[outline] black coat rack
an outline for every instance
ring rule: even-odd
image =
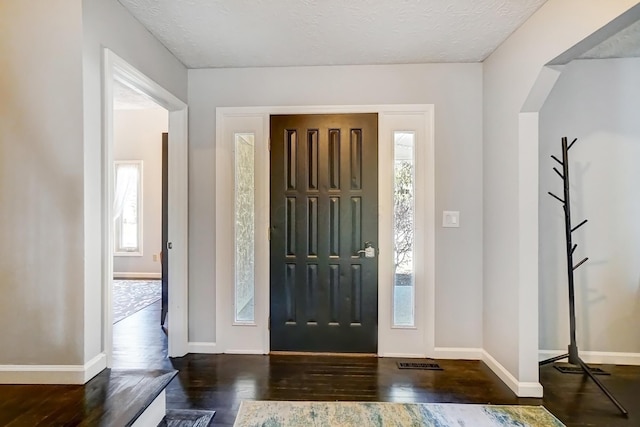
[[[541,366],[563,359],[568,358],[569,363],[581,367],[583,372],[589,376],[609,399],[613,402],[620,411],[626,416],[629,415],[627,411],[598,379],[594,375],[589,367],[584,363],[580,357],[576,341],[576,329],[574,287],[574,271],[588,260],[587,256],[574,266],[573,259],[573,254],[578,246],[572,242],[572,233],[588,222],[586,219],[573,228],[571,224],[570,201],[569,169],[568,152],[577,139],[575,139],[568,145],[567,138],[563,137],[561,141],[562,145],[562,161],[552,155],[551,157],[562,166],[563,171],[561,173],[555,166],[553,169],[560,177],[563,181],[564,185],[564,199],[557,196],[551,192],[547,193],[563,204],[565,219],[566,250],[569,297],[570,343],[568,346],[568,353],[539,362],[540,367]]]

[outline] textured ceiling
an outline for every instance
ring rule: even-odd
[[[125,7],[189,68],[328,65],[445,62],[478,62],[483,60],[547,0],[248,0],[119,0]]]
[[[613,58],[636,57],[640,57],[640,22],[639,20],[588,51],[579,57],[581,59],[602,59]]]

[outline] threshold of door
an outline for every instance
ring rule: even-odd
[[[374,353],[350,353],[328,352],[310,352],[288,351],[270,351],[269,355],[285,355],[292,356],[290,355],[299,356],[330,356],[335,357],[337,356],[342,357],[378,357],[378,355]]]

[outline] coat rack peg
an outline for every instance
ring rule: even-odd
[[[571,250],[571,254],[573,254],[575,251],[577,247],[577,244],[574,244]]]
[[[564,204],[565,203],[564,200],[563,200],[554,194],[550,192],[547,193],[559,201]]]
[[[553,169],[560,177],[560,178],[564,180],[564,177],[561,172],[558,171],[557,168],[554,167]]]
[[[562,161],[559,160],[556,156],[552,155],[551,156],[552,160],[553,159],[561,165],[563,165]]]
[[[583,264],[588,260],[588,257],[586,257],[582,260],[579,263],[573,267],[573,270],[575,270]]]
[[[573,228],[571,230],[572,233],[582,226],[583,225],[589,221],[586,219],[584,220],[579,224]]]
[[[577,140],[577,138],[573,138],[575,139],[568,145],[567,149],[570,149]]]

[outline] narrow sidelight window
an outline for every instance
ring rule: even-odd
[[[235,323],[251,323],[255,321],[254,309],[255,279],[255,193],[255,172],[254,161],[255,135],[247,133],[235,133],[235,154],[234,158],[235,168]]]
[[[415,132],[397,131],[394,134],[394,209],[393,213],[394,253],[393,325],[403,327],[415,327],[415,287],[414,260],[415,208],[414,203],[415,197]]]

